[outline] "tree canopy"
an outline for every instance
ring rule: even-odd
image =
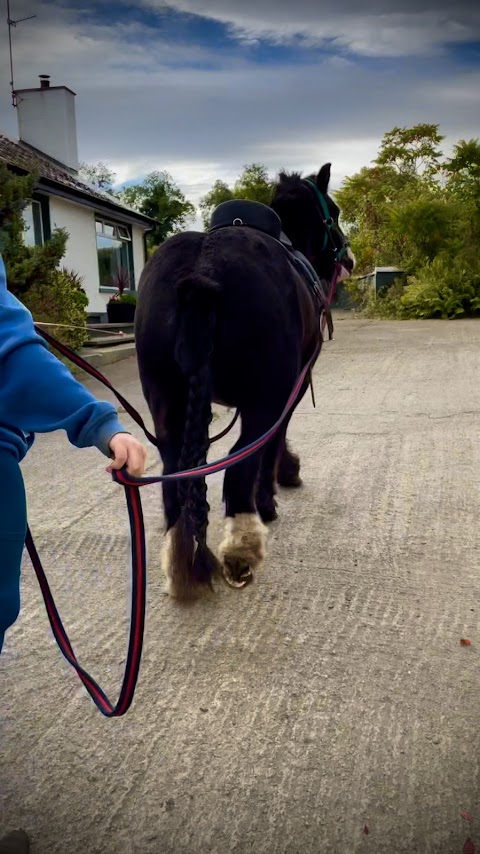
[[[131,207],[152,218],[157,220],[158,224],[148,237],[151,246],[158,246],[171,235],[184,229],[194,219],[196,211],[194,205],[187,199],[167,171],[160,172],[156,171],[149,174],[143,182],[124,188],[119,194],[119,199]]]
[[[144,180],[128,187],[116,188],[117,176],[106,164],[101,162],[93,164],[82,163],[79,171],[81,176],[92,185],[117,197],[119,201],[156,220],[159,224],[148,236],[148,241],[151,248],[158,246],[169,236],[184,229],[195,216],[196,211],[194,205],[186,199],[182,192],[175,183],[171,175],[165,171],[154,171],[147,175]]]
[[[480,237],[480,144],[478,140],[461,140],[455,145],[452,157],[446,157],[440,147],[444,139],[437,124],[422,124],[409,128],[395,128],[385,134],[374,162],[346,179],[335,195],[357,259],[357,275],[365,274],[377,266],[397,266],[408,274],[406,286],[395,285],[383,297],[368,305],[370,311],[398,316],[451,316],[476,313],[480,306],[480,264],[477,256]]]
[[[200,206],[205,227],[207,227],[212,213],[215,207],[224,202],[234,198],[258,201],[265,204],[269,204],[272,198],[274,182],[270,179],[266,166],[257,162],[244,166],[241,174],[231,189],[223,180],[217,180],[210,191],[200,200]]]
[[[480,243],[480,144],[478,139],[459,140],[448,157],[443,150],[444,137],[437,124],[422,123],[409,127],[395,127],[383,135],[375,160],[344,180],[343,185],[334,195],[341,209],[341,221],[350,238],[357,260],[357,276],[369,272],[376,266],[394,266],[406,271],[406,282],[398,282],[380,299],[366,301],[367,310],[398,317],[429,316],[450,317],[478,312],[480,308],[480,266],[478,247]],[[152,248],[171,235],[186,228],[195,215],[195,210],[167,172],[152,172],[144,181],[116,192],[119,199],[160,222],[148,240]],[[199,202],[205,228],[216,205],[233,198],[249,199],[267,204],[271,202],[274,182],[264,164],[255,162],[245,166],[232,186],[219,178]],[[98,187],[114,192],[115,176],[104,163],[83,168],[83,174]],[[353,278],[349,287],[359,297],[357,279]]]
[[[24,213],[31,201],[36,182],[36,176],[32,174],[24,176],[17,175],[4,164],[0,162],[0,250],[6,267],[8,288],[27,306],[36,321],[60,325],[53,329],[53,334],[72,348],[80,347],[88,336],[86,326],[86,310],[88,299],[82,287],[82,280],[75,272],[64,268],[60,269],[60,263],[65,253],[69,234],[63,229],[55,229],[43,245],[29,246],[24,239],[25,224]]]
[[[103,190],[115,195],[114,185],[116,184],[117,175],[105,164],[101,162],[96,164],[80,163],[79,173],[81,177],[100,190]]]

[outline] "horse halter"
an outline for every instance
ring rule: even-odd
[[[309,185],[314,191],[317,210],[319,211],[325,230],[323,246],[321,251],[326,251],[329,240],[334,253],[336,261],[340,262],[346,253],[348,244],[346,239],[342,234],[341,243],[343,245],[338,246],[334,236],[334,232],[340,237],[339,229],[336,225],[331,215],[325,198],[313,181],[309,179],[305,179],[305,183]]]

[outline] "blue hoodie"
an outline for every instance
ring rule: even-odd
[[[45,433],[60,429],[65,430],[70,442],[77,448],[95,446],[106,456],[110,456],[109,441],[118,432],[128,433],[118,420],[115,407],[111,403],[99,401],[77,381],[63,364],[51,354],[43,340],[36,332],[31,314],[7,289],[5,266],[0,255],[0,451],[4,449],[14,454],[20,462],[34,442],[34,432]]]

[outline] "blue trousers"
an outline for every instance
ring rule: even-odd
[[[5,632],[17,619],[20,609],[20,571],[27,526],[26,498],[23,478],[18,461],[12,453],[0,448],[0,654],[2,649]]]

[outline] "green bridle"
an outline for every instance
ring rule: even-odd
[[[305,178],[305,182],[314,190],[316,198],[320,206],[320,212],[322,216],[322,220],[325,230],[324,241],[322,251],[326,250],[329,239],[334,249],[336,260],[340,262],[346,253],[348,243],[344,237],[344,242],[342,246],[338,247],[333,235],[333,229],[336,229],[336,225],[330,213],[324,194],[319,190],[314,181]]]

